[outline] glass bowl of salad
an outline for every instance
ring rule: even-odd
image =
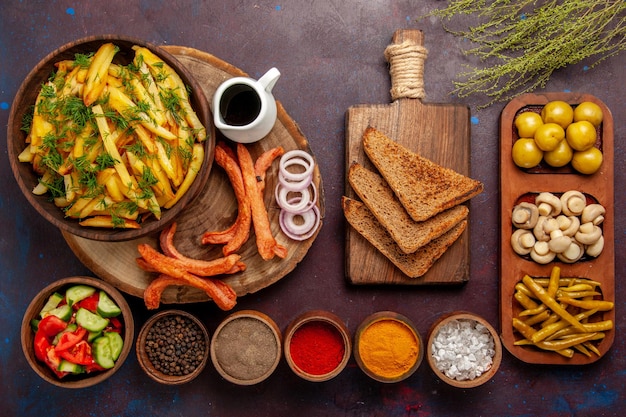
[[[21,329],[21,341],[22,349],[29,364],[40,377],[54,385],[66,388],[85,388],[96,384],[110,377],[122,366],[132,347],[134,334],[134,323],[132,313],[126,301],[120,292],[111,285],[96,278],[84,276],[63,278],[50,284],[37,294],[27,308],[23,317]]]

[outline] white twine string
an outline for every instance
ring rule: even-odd
[[[390,92],[393,100],[400,98],[413,98],[422,99],[425,95],[423,78],[424,72],[424,63],[428,53],[427,49],[421,45],[417,45],[410,41],[405,41],[399,44],[389,44],[384,52],[386,60],[390,63],[390,73],[392,84]]]

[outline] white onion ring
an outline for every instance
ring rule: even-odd
[[[298,181],[291,181],[284,177],[283,173],[279,172],[278,176],[278,180],[281,185],[291,191],[299,191],[307,187],[311,184],[312,180],[312,175],[307,177],[302,180]]]
[[[276,199],[279,206],[284,210],[294,213],[298,213],[306,210],[311,200],[311,194],[307,188],[296,192],[300,194],[299,198],[294,198],[288,199],[288,195],[291,191],[286,188],[277,185],[276,192]]]
[[[282,209],[279,216],[279,223],[282,230],[285,235],[294,240],[302,241],[308,239],[315,233],[319,226],[320,222],[320,212],[316,205],[313,205],[310,210],[297,214],[288,212]],[[293,221],[296,215],[301,215],[305,223],[301,225],[297,225]],[[305,225],[310,228],[307,231],[305,227]]]
[[[281,172],[285,178],[291,181],[300,181],[312,175],[315,164],[312,156],[306,152],[296,149],[297,150],[288,151],[281,157],[279,165],[279,172]],[[301,173],[293,173],[287,170],[287,167],[292,165],[299,165],[305,168],[305,171]]]
[[[281,209],[297,214],[304,212],[317,203],[318,196],[317,187],[312,181],[308,187],[302,190],[293,191],[281,186],[279,183],[275,189],[275,198]],[[299,193],[300,195],[288,198],[290,192]],[[311,192],[309,192],[309,188],[311,188]]]

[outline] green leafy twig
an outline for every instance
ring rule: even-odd
[[[593,62],[588,65],[590,69],[605,59],[626,49],[626,0],[493,0],[488,3],[484,0],[450,0],[445,8],[435,10],[427,15],[441,18],[446,31],[470,41],[474,45],[463,52],[468,55],[473,55],[490,64],[482,68],[470,68],[459,74],[459,80],[454,81],[454,93],[461,97],[477,94],[486,96],[488,102],[480,107],[486,107],[498,101],[509,100],[519,94],[532,91],[539,87],[544,87],[554,71],[590,58]],[[454,29],[449,25],[455,18],[461,20],[472,15],[479,23],[464,29]]]

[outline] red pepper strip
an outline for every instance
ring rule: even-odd
[[[66,332],[62,334],[56,346],[55,347],[55,351],[58,353],[69,349],[73,347],[83,340],[87,333],[87,330],[79,326],[75,331],[71,332]]]
[[[68,323],[57,317],[53,315],[48,315],[42,319],[39,323],[38,328],[38,332],[41,331],[45,337],[53,337],[66,328]]]
[[[64,359],[75,364],[82,365],[89,365],[94,362],[92,354],[91,347],[87,341],[81,340],[76,344],[69,349],[58,352],[59,356]]]
[[[77,310],[82,307],[92,312],[96,312],[99,299],[99,294],[100,293],[97,292],[73,305],[74,310]]]

